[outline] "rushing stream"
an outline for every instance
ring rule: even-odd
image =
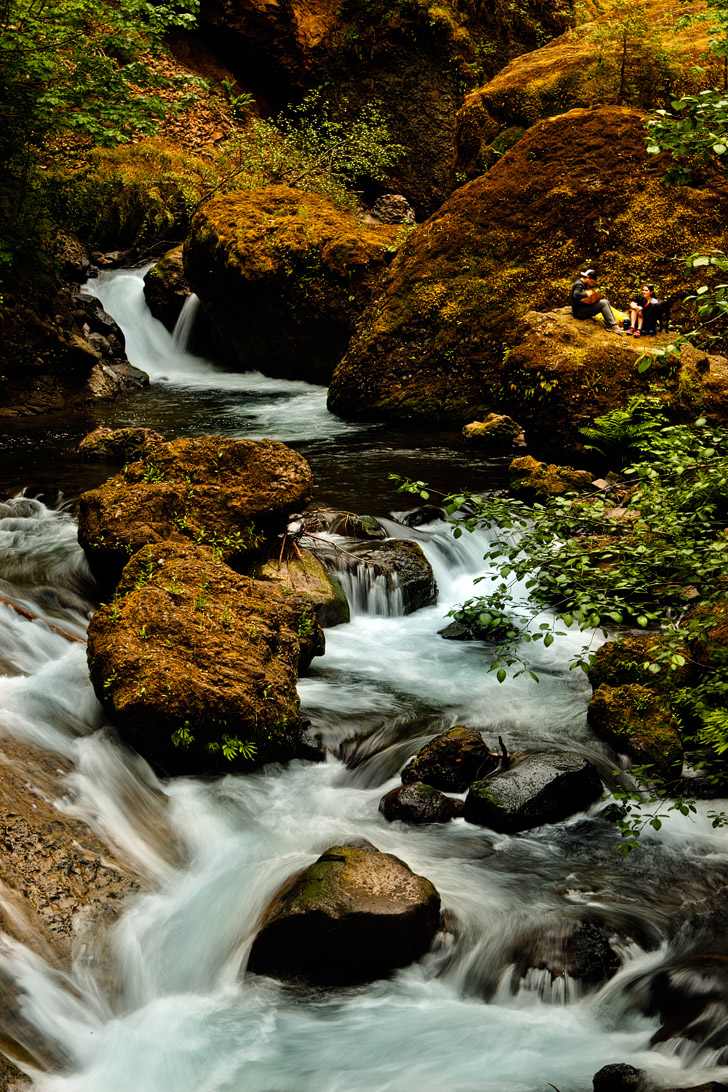
[[[706,1034],[689,1044],[649,1046],[660,1022],[639,1012],[634,990],[673,954],[673,925],[685,903],[716,905],[728,878],[727,834],[711,828],[704,805],[695,818],[673,817],[627,859],[614,852],[615,826],[599,817],[605,801],[565,822],[509,838],[457,820],[445,826],[418,828],[384,822],[377,805],[405,761],[432,736],[458,722],[481,729],[492,743],[502,734],[513,751],[530,746],[580,751],[608,775],[616,760],[586,725],[588,684],[568,663],[584,639],[574,632],[535,656],[540,682],[524,677],[498,685],[480,645],[446,641],[439,636],[449,607],[473,594],[486,543],[482,533],[454,540],[439,522],[411,532],[394,519],[386,525],[394,536],[418,538],[436,573],[439,603],[405,617],[352,586],[352,622],[327,631],[327,651],[299,686],[303,709],[332,752],[326,763],[267,768],[253,775],[159,782],[143,761],[120,745],[104,720],[87,676],[84,647],[0,604],[0,724],[4,731],[55,752],[73,764],[62,809],[85,819],[146,881],[145,893],[131,897],[110,935],[86,938],[68,978],[46,964],[39,953],[11,940],[0,943],[0,972],[19,986],[24,1021],[62,1068],[54,1073],[31,1073],[43,1092],[471,1092],[585,1092],[603,1065],[623,1061],[647,1069],[658,1086],[683,1088],[719,1074],[722,1043]],[[283,879],[336,843],[364,836],[434,882],[456,923],[425,958],[384,981],[345,990],[302,990],[243,973],[257,917]],[[144,308],[139,272],[102,275],[91,287],[125,331],[130,360],[151,374],[153,389],[104,417],[111,422],[151,425],[167,433],[213,431],[286,440],[311,458],[327,501],[357,510],[355,484],[386,478],[385,459],[414,459],[405,442],[388,448],[382,430],[350,425],[327,415],[323,388],[227,371],[188,355],[179,325],[175,342]],[[75,636],[82,636],[94,589],[68,511],[19,495],[0,506],[0,594]],[[513,972],[515,940],[575,917],[613,929],[623,967],[608,984],[586,993],[575,979],[531,968],[521,980]],[[444,474],[447,446],[432,442],[434,472]],[[356,453],[353,468],[341,468],[348,442]],[[470,456],[452,453],[455,474],[461,473]],[[498,480],[498,468],[482,464],[475,473]]]

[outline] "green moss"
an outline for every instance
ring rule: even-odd
[[[638,684],[627,684],[612,688],[604,684],[599,687],[589,705],[588,714],[590,722],[599,736],[611,743],[618,749],[626,751],[637,763],[647,765],[663,777],[678,771],[682,763],[683,752],[676,719],[654,691]]]

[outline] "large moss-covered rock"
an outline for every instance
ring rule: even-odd
[[[639,12],[640,26],[628,27],[625,66],[622,71],[623,37],[608,26],[614,21],[613,9],[589,10],[590,21],[568,31],[538,49],[515,58],[482,87],[468,94],[457,116],[455,173],[470,178],[486,170],[532,125],[543,118],[583,105],[586,96],[591,104],[622,103],[651,109],[668,105],[676,95],[718,86],[721,77],[717,57],[708,51],[709,30],[703,23],[675,31],[676,12],[672,0],[658,0]]]
[[[580,755],[565,753],[528,753],[516,759],[509,768],[471,784],[465,803],[464,817],[467,821],[485,826],[501,833],[515,833],[548,823],[557,822],[587,807],[600,797],[603,785],[595,767]]]
[[[317,861],[282,887],[266,910],[251,951],[248,970],[285,979],[300,978],[321,984],[343,984],[380,978],[420,957],[430,945],[440,922],[440,898],[434,886],[393,855],[381,853],[369,843],[331,846]]]
[[[266,561],[255,566],[253,573],[258,579],[271,583],[287,595],[294,593],[305,596],[310,602],[320,625],[330,627],[350,621],[349,606],[342,590],[317,557],[309,550],[299,549],[297,555],[283,559]]]
[[[115,429],[104,426],[99,426],[81,440],[76,449],[79,455],[90,460],[129,462],[140,458],[155,445],[164,442],[164,437],[159,433],[147,428],[128,427]]]
[[[100,701],[124,737],[143,754],[170,773],[250,767],[252,761],[286,760],[294,755],[303,730],[296,687],[299,669],[307,666],[313,655],[323,652],[323,637],[305,596],[284,593],[272,585],[235,573],[207,548],[186,541],[157,543],[138,552],[126,566],[114,600],[97,611],[88,632],[88,655],[92,682]]]
[[[640,684],[663,694],[688,685],[694,673],[692,666],[689,662],[688,646],[681,646],[670,640],[669,645],[659,634],[647,636],[625,636],[613,641],[607,641],[596,651],[588,672],[589,681],[595,691],[603,684],[613,687],[629,684]],[[668,654],[682,656],[686,662],[672,670],[667,659]]]
[[[402,770],[401,778],[404,784],[421,781],[445,791],[464,792],[470,784],[495,769],[498,763],[497,755],[492,754],[478,731],[461,725],[456,725],[421,748],[413,759]]]
[[[566,466],[557,466],[540,462],[529,455],[512,460],[509,468],[510,486],[513,493],[528,501],[542,500],[550,496],[557,496],[568,493],[589,491],[593,489],[593,474]]]
[[[148,449],[143,459],[130,464],[99,488],[84,493],[80,498],[79,539],[95,575],[104,583],[114,583],[130,556],[147,543],[159,543],[171,537],[186,538],[214,547],[225,560],[239,560],[263,548],[267,536],[276,536],[284,527],[289,513],[305,504],[311,495],[312,473],[303,457],[276,441],[232,440],[215,435],[164,442]]]
[[[254,191],[233,193],[208,202],[196,213],[185,247],[185,269],[209,319],[219,348],[243,368],[327,383],[354,330],[355,321],[372,297],[381,272],[392,257],[397,227],[361,224],[350,210],[341,209],[325,197],[279,186]]]
[[[722,246],[728,206],[728,187],[721,178],[699,188],[664,187],[659,176],[668,164],[646,154],[642,114],[635,110],[613,106],[578,110],[537,123],[488,173],[459,188],[439,211],[410,235],[384,278],[384,291],[368,312],[332,380],[329,407],[340,415],[463,423],[497,412],[512,413],[532,434],[563,444],[587,418],[627,401],[625,395],[642,389],[649,379],[636,371],[636,350],[628,348],[632,340],[563,316],[572,343],[539,333],[537,363],[523,370],[512,348],[532,338],[531,329],[517,326],[528,310],[544,312],[566,305],[571,284],[587,261],[599,262],[599,278],[615,304],[626,304],[635,288],[634,269],[649,269],[662,297],[687,286],[673,255]],[[678,379],[667,377],[668,386],[678,398]]]
[[[588,708],[588,718],[597,735],[631,757],[636,763],[648,766],[663,777],[679,773],[683,757],[682,743],[678,731],[678,723],[659,695],[645,686],[630,684],[613,687],[603,684],[597,690]]]

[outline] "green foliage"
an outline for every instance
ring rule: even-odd
[[[659,109],[646,122],[648,133],[647,153],[655,155],[667,150],[675,161],[675,165],[669,168],[664,177],[665,182],[672,184],[689,184],[695,173],[711,164],[724,169],[728,163],[728,95],[727,91],[707,90],[696,94],[688,94],[672,101],[672,110]]]
[[[594,419],[593,425],[581,428],[580,433],[593,443],[585,445],[587,450],[593,450],[620,465],[625,465],[641,451],[646,448],[659,430],[667,424],[663,403],[655,396],[635,395],[624,409],[616,408],[604,415]]]

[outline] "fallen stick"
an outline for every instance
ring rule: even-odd
[[[0,603],[10,608],[22,617],[28,620],[40,622],[44,626],[65,639],[72,642],[85,643],[84,639],[74,635],[51,623],[46,621],[36,614],[26,609],[21,607],[9,599],[0,594]]]

